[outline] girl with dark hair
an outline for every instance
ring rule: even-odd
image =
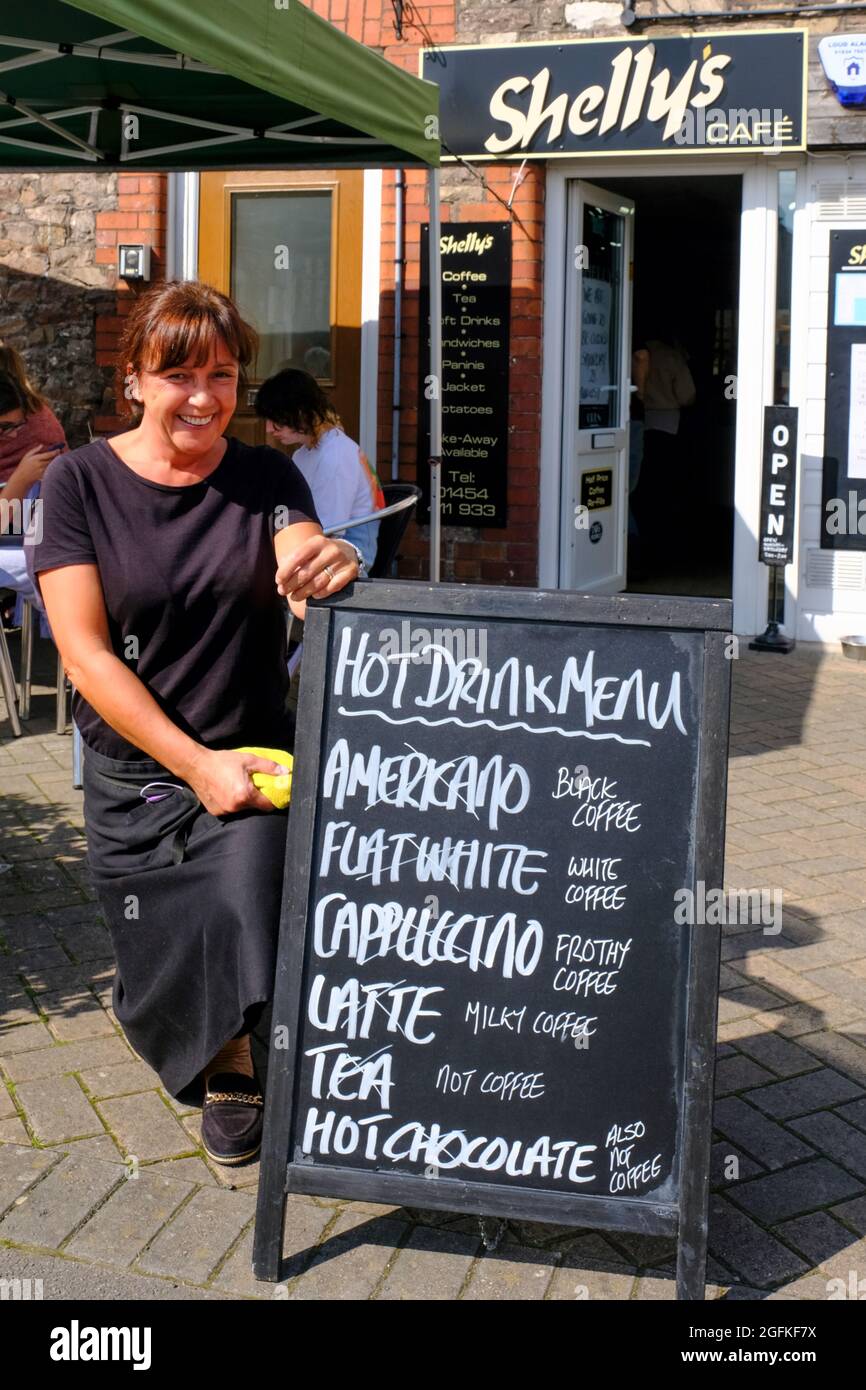
[[[63,429],[44,398],[30,381],[21,356],[12,345],[0,339],[0,452],[0,482],[8,485],[14,472],[25,458],[29,458],[33,469],[33,461],[43,453],[49,454],[42,464],[42,472],[58,446],[67,447]]]
[[[266,423],[267,433],[286,445],[299,444],[292,458],[309,485],[323,527],[327,528],[367,516],[386,505],[378,478],[358,444],[345,434],[339,417],[315,378],[304,370],[287,368],[265,381],[257,393],[256,412]],[[342,532],[344,538],[359,548],[367,569],[372,567],[376,555],[379,521],[371,521]]]
[[[16,593],[32,600],[36,597],[27,569],[22,535],[14,533],[13,522],[15,515],[23,516],[22,505],[38,485],[49,463],[67,447],[59,422],[28,381],[20,356],[11,346],[0,341],[0,501],[4,504],[0,509],[0,590],[8,591],[0,597],[0,618],[7,629],[13,626]]]
[[[306,481],[282,452],[224,437],[257,340],[231,300],[205,285],[172,281],[138,298],[126,322],[120,366],[134,429],[75,450],[48,467],[43,483],[43,536],[33,559],[51,626],[75,692],[73,711],[84,745],[84,806],[89,866],[116,952],[114,1011],[134,1048],[158,1073],[168,1093],[185,1102],[204,1103],[201,1140],[210,1156],[225,1164],[247,1161],[261,1145],[262,1102],[248,1037],[272,991],[281,900],[287,814],[260,791],[253,774],[285,775],[286,767],[268,754],[292,747],[287,714],[286,624],[280,595],[301,618],[307,597],[335,594],[359,573],[354,547],[323,536]]]

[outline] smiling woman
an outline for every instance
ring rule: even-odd
[[[308,596],[334,593],[358,575],[354,548],[323,536],[307,485],[291,461],[270,447],[252,448],[223,435],[257,339],[229,299],[206,286],[185,282],[159,286],[138,301],[128,319],[119,366],[134,428],[71,452],[47,467],[43,485],[43,535],[32,560],[58,646],[75,690],[73,713],[84,743],[84,794],[89,866],[118,957],[113,1004],[131,1043],[177,1099],[204,1100],[203,1143],[218,1162],[241,1163],[259,1149],[262,1109],[247,1037],[271,992],[282,886],[286,819],[253,783],[251,773],[281,773],[282,765],[243,749],[291,749],[283,594],[299,615]],[[150,782],[166,784],[165,796],[147,798]]]

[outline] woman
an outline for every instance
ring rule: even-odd
[[[301,617],[308,597],[334,594],[359,573],[353,546],[323,537],[306,482],[282,452],[224,437],[257,339],[229,299],[203,284],[174,282],[157,287],[138,299],[127,320],[120,354],[135,427],[77,449],[49,466],[43,481],[43,537],[35,552],[34,568],[64,664],[76,691],[73,712],[84,743],[84,805],[89,864],[117,955],[114,1009],[135,1050],[158,1072],[168,1092],[183,1101],[204,1101],[202,1139],[210,1156],[232,1164],[254,1156],[261,1142],[261,1102],[248,1036],[272,990],[286,831],[285,818],[252,783],[251,772],[280,772],[280,765],[239,747],[286,748],[286,629],[280,594]]]
[[[22,358],[13,346],[0,339],[0,376],[7,391],[0,409],[0,483],[8,485],[14,473],[26,456],[66,446],[63,429],[44,398],[34,387],[27,374]]]
[[[384,507],[385,502],[379,481],[359,446],[344,433],[340,420],[315,378],[301,369],[284,369],[263,383],[256,396],[256,413],[266,421],[266,431],[284,445],[301,444],[292,457],[308,484],[323,527],[328,528],[366,516]],[[344,537],[359,547],[368,570],[375,562],[379,522],[374,521],[345,530]]]
[[[0,361],[16,367],[15,375],[0,369],[0,590],[13,591],[0,597],[0,620],[9,629],[14,624],[15,593],[33,601],[37,597],[26,568],[23,532],[29,513],[28,494],[37,487],[50,461],[67,448],[61,427],[50,410],[40,406],[28,416],[29,395],[20,359],[13,349],[0,343]]]

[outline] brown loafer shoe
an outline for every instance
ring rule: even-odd
[[[201,1139],[205,1151],[214,1161],[224,1165],[235,1165],[251,1160],[258,1154],[261,1144],[263,1121],[263,1098],[257,1080],[240,1073],[221,1072],[211,1075],[207,1082],[202,1112]]]

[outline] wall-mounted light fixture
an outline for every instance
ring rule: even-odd
[[[151,246],[141,244],[119,244],[118,249],[118,277],[130,281],[149,281],[151,274]]]

